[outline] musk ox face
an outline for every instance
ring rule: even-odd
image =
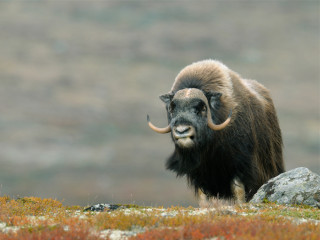
[[[171,133],[172,138],[176,146],[180,148],[189,149],[203,145],[207,138],[212,136],[212,131],[209,131],[209,134],[206,133],[208,128],[207,122],[208,122],[207,118],[208,114],[207,113],[209,108],[207,99],[205,99],[203,94],[200,90],[192,89],[185,89],[177,92],[175,96],[169,102],[164,95],[161,97],[167,104],[168,121],[172,130]]]
[[[195,148],[201,147],[211,139],[214,133],[212,130],[218,130],[222,129],[228,125],[230,121],[231,115],[229,117],[226,121],[221,124],[217,125],[213,123],[212,118],[211,109],[219,109],[221,93],[212,92],[206,93],[196,88],[187,88],[178,91],[174,94],[171,93],[160,96],[161,100],[166,103],[166,107],[168,115],[168,119],[169,125],[164,128],[158,128],[153,125],[148,118],[150,128],[159,133],[167,133],[171,131],[172,138],[176,146],[185,150]]]
[[[169,104],[168,109],[168,116],[172,131],[172,138],[174,142],[178,147],[183,148],[191,148],[197,145],[201,145],[201,141],[204,136],[207,129],[207,109],[208,107],[205,102],[200,99],[196,98],[190,99],[175,99]]]

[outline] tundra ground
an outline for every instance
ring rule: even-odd
[[[283,206],[270,203],[255,205],[249,204],[229,206],[217,203],[213,208],[176,207],[166,208],[143,207],[135,205],[122,205],[118,210],[98,212],[84,211],[85,208],[78,206],[64,206],[61,202],[51,199],[42,199],[34,197],[26,197],[15,200],[8,197],[0,197],[0,238],[4,240],[11,239],[19,239],[23,240],[30,239],[70,239],[190,239],[201,239],[205,238],[224,239],[320,239],[320,209],[301,206]]]

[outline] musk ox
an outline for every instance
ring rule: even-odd
[[[169,126],[162,128],[158,128],[152,124],[147,116],[149,127],[157,133],[170,133],[176,149],[166,162],[166,168],[173,171],[179,176],[186,176],[190,185],[194,187],[196,195],[203,194],[209,199],[215,197],[226,199],[233,199],[239,202],[249,201],[257,191],[259,187],[269,179],[276,176],[284,171],[284,167],[282,151],[282,137],[275,109],[268,90],[264,86],[253,80],[244,79],[217,60],[204,60],[192,64],[184,68],[177,76],[169,93],[159,97],[166,105]]]

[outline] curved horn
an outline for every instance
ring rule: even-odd
[[[171,131],[171,128],[169,124],[167,127],[163,128],[159,128],[155,126],[150,122],[150,118],[149,115],[147,115],[147,119],[149,127],[154,131],[158,133],[163,133],[161,134],[168,133]]]
[[[230,122],[231,120],[232,110],[231,110],[229,115],[227,119],[222,123],[218,125],[217,125],[212,122],[211,114],[212,113],[208,112],[208,124],[209,128],[211,128],[213,130],[221,130],[227,126]]]

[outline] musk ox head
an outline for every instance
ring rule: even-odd
[[[215,109],[219,108],[221,94],[214,92],[205,93],[201,90],[196,88],[186,88],[176,92],[175,94],[170,93],[160,96],[161,100],[166,103],[166,107],[168,115],[168,119],[169,125],[164,128],[159,128],[153,125],[150,121],[149,116],[147,116],[149,127],[156,132],[161,133],[165,133],[172,132],[172,138],[176,146],[183,149],[190,149],[203,146],[213,135],[213,131],[224,129],[229,124],[231,117],[231,111],[228,118],[221,124],[216,124],[212,121],[214,117],[211,113],[211,109]]]

